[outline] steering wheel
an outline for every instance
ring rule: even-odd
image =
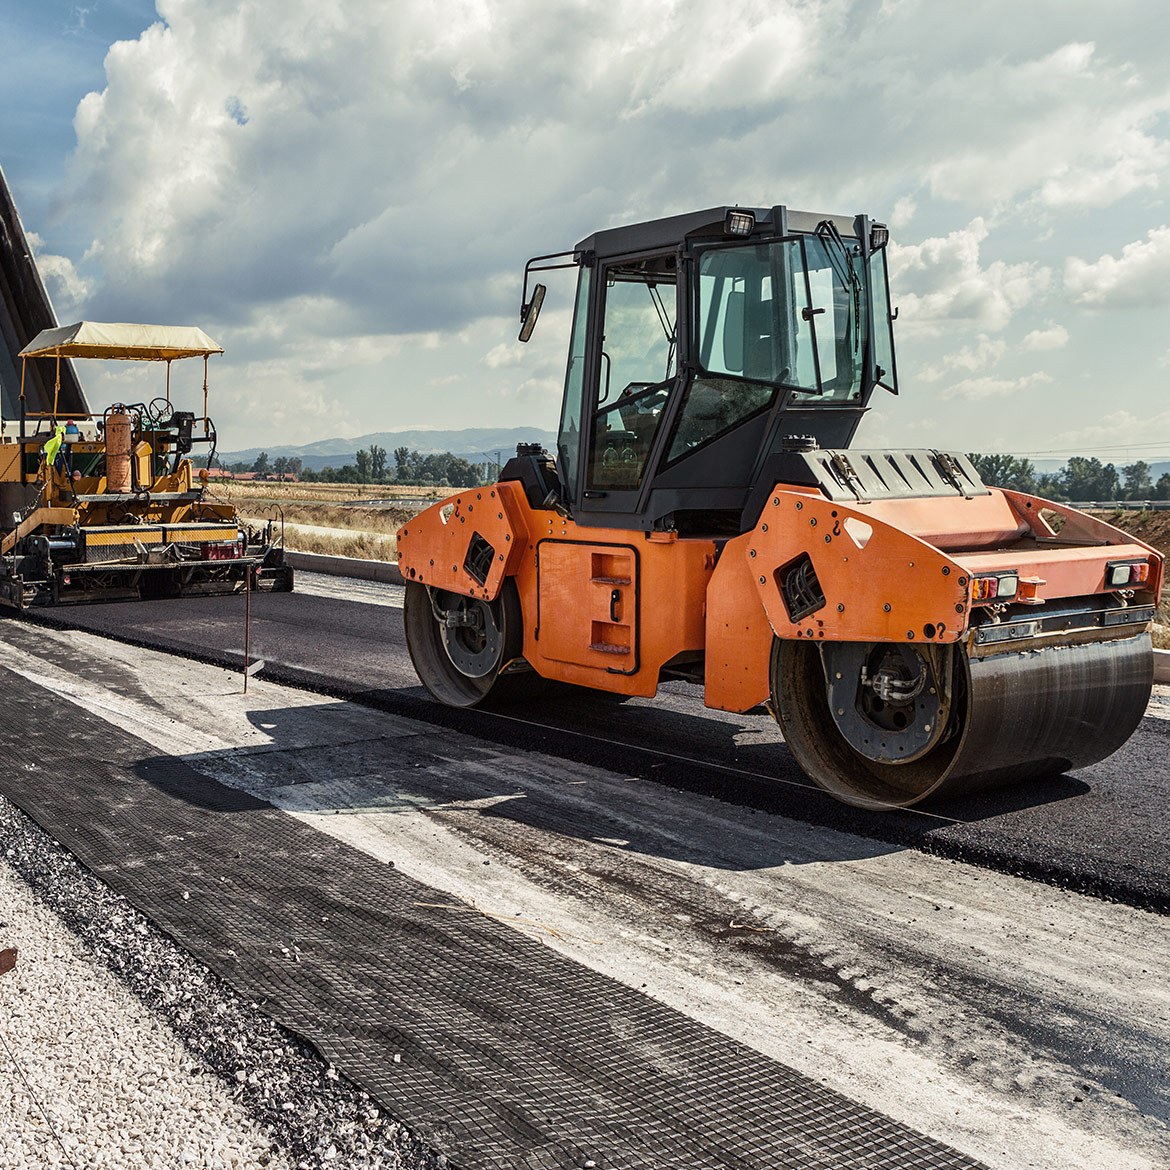
[[[151,400],[147,406],[147,412],[152,423],[157,427],[170,418],[173,413],[173,407],[165,397],[160,396]]]
[[[673,378],[657,382],[651,382],[637,381],[628,383],[618,397],[618,404],[627,405],[646,397],[655,392],[661,392],[667,389],[673,382]]]

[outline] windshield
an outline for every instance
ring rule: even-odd
[[[699,369],[681,408],[667,457],[671,461],[771,407],[777,394],[787,390],[796,403],[813,406],[859,402],[862,396],[867,315],[860,249],[856,239],[842,237],[827,222],[817,234],[758,244],[722,246],[704,249],[697,260],[696,350]]]
[[[864,289],[858,241],[843,238],[828,224],[819,234],[762,244],[713,248],[701,253],[698,263],[698,358],[705,373],[788,386],[810,401],[840,402],[860,399],[865,349]]]

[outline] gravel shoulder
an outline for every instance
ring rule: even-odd
[[[312,1049],[245,1001],[78,863],[67,851],[0,796],[0,949],[18,947],[17,965],[0,978],[0,1166],[23,1170],[57,1167],[229,1170],[313,1170],[342,1166],[356,1170],[426,1170],[443,1165]]]
[[[284,1170],[293,1165],[277,1148],[271,1130],[257,1123],[206,1065],[192,1057],[172,1031],[93,958],[82,944],[34,894],[7,862],[0,861],[0,946],[19,946],[17,965],[0,979],[0,1166],[29,1168],[66,1166],[163,1168],[193,1166],[219,1170],[258,1166]]]

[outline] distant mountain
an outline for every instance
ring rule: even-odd
[[[484,462],[487,458],[505,460],[513,454],[518,443],[540,443],[552,452],[555,448],[556,436],[554,432],[532,427],[512,428],[470,428],[459,430],[405,430],[370,433],[354,438],[331,438],[299,446],[277,445],[219,452],[218,457],[223,464],[252,462],[263,449],[272,459],[282,456],[300,458],[304,467],[316,471],[326,466],[340,467],[355,462],[356,451],[376,444],[386,449],[392,467],[394,448],[405,446],[424,454],[448,452],[472,462]],[[1059,471],[1068,460],[1055,458],[1032,459],[1037,472],[1044,473]],[[1150,462],[1150,473],[1154,481],[1170,470],[1170,461]],[[1128,457],[1120,459],[1101,458],[1102,463],[1113,462],[1118,470],[1138,459]]]
[[[404,446],[424,454],[450,452],[471,462],[483,462],[488,459],[505,461],[513,454],[518,443],[540,443],[551,450],[555,447],[556,437],[553,432],[531,427],[513,428],[471,428],[460,430],[404,430],[372,433],[352,438],[332,438],[299,446],[277,445],[219,452],[217,458],[224,464],[253,461],[263,449],[272,459],[282,456],[301,459],[304,467],[315,471],[327,466],[339,467],[354,462],[357,450],[376,445],[386,448],[389,463],[393,466],[393,450]]]

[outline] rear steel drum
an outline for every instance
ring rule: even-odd
[[[908,807],[925,800],[975,792],[1086,767],[1113,753],[1132,735],[1146,710],[1153,685],[1153,656],[1150,635],[1145,633],[1117,640],[1052,646],[970,659],[962,646],[932,647],[922,659],[922,678],[912,655],[899,648],[900,659],[884,653],[889,646],[815,643],[775,639],[771,663],[772,706],[786,741],[798,763],[817,784],[842,801],[866,808]],[[931,686],[948,683],[946,701],[931,695]],[[939,650],[951,657],[944,670],[939,664]],[[890,702],[873,699],[878,692]]]

